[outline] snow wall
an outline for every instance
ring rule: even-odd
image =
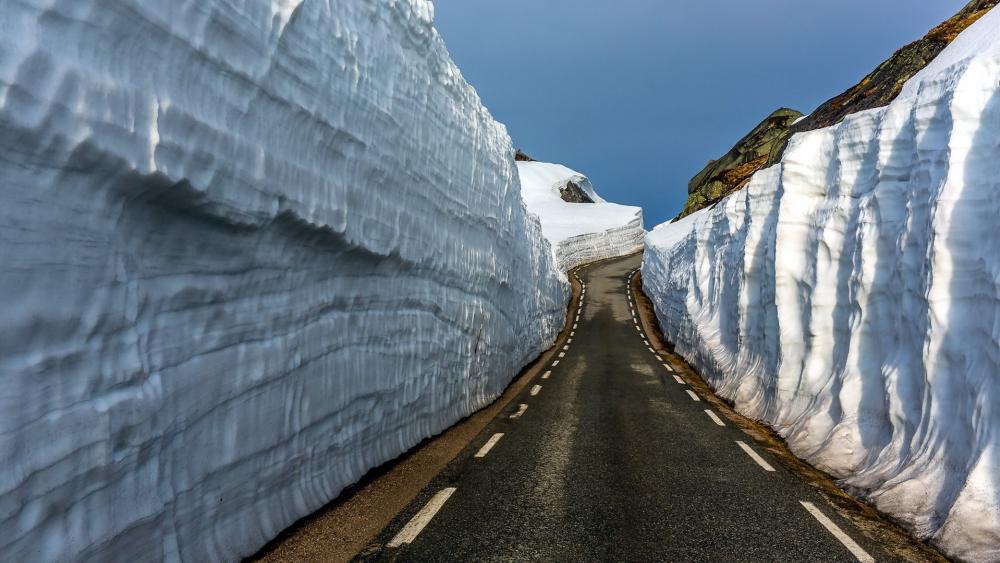
[[[536,222],[524,209],[510,140],[454,66],[432,24],[432,3],[422,0],[306,0],[165,2],[160,0],[24,0],[0,3],[0,332],[0,554],[19,561],[114,560],[232,560],[253,552],[295,520],[317,509],[366,472],[494,400],[525,364],[550,345],[563,323],[569,291]]]
[[[551,244],[559,269],[565,272],[582,264],[626,255],[642,250],[645,233],[641,208],[607,202],[597,194],[587,177],[563,165],[531,161],[518,161],[517,165],[521,181],[523,198],[529,211],[539,217],[544,235]],[[592,199],[595,203],[568,203],[561,198],[560,189],[572,181]]]
[[[902,96],[887,108],[856,114],[837,126],[795,136],[781,164],[756,174],[749,186],[715,206],[676,223],[660,225],[647,237],[643,281],[666,335],[720,394],[733,400],[738,410],[775,427],[797,455],[842,480],[844,485],[957,558],[973,561],[1000,561],[1000,213],[1000,11],[994,10],[963,34],[933,64],[907,84]]]

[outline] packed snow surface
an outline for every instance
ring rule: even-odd
[[[960,36],[931,66],[907,84],[902,96],[888,107],[853,115],[837,126],[794,136],[781,164],[756,174],[748,187],[717,206],[655,229],[647,238],[643,279],[665,333],[721,394],[732,399],[740,411],[776,426],[796,454],[843,480],[845,485],[958,559],[1000,561],[1000,212],[1000,10],[994,10]]]
[[[566,271],[584,263],[625,255],[642,250],[645,233],[641,208],[607,202],[596,193],[589,179],[580,173],[558,164],[518,161],[517,166],[521,181],[523,198],[530,212],[536,214],[540,219],[544,236],[550,242],[560,269]],[[568,203],[561,198],[560,191],[569,182],[576,183],[595,203]]]
[[[510,139],[462,77],[432,26],[432,3],[422,0],[268,1],[20,0],[0,5],[0,357],[0,553],[10,561],[153,560],[221,561],[250,554],[292,522],[320,507],[373,467],[392,458],[496,398],[522,366],[550,344],[563,322],[568,291],[536,219],[523,208]]]

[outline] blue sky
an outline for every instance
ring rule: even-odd
[[[801,0],[613,0],[435,0],[436,25],[467,80],[473,84],[495,117],[506,124],[515,144],[539,160],[563,163],[588,175],[605,199],[644,207],[647,229],[674,216],[684,204],[687,181],[711,159],[719,156],[771,111],[783,105],[807,112],[852,85],[900,47],[915,39],[963,7],[967,0],[843,0],[836,2],[805,2]]]

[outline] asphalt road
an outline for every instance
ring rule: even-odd
[[[585,286],[582,311],[561,358],[555,357],[536,380],[485,428],[459,456],[418,495],[357,558],[361,561],[859,561],[891,561],[895,558],[837,514],[833,507],[812,487],[771,458],[769,453],[696,395],[651,349],[630,308],[628,277],[639,265],[640,255],[585,267],[578,273]],[[853,552],[822,522],[823,518],[856,545]],[[741,442],[774,471],[768,471],[745,450]]]

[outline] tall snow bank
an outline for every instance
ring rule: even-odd
[[[585,263],[626,255],[641,250],[645,234],[641,208],[607,202],[596,193],[589,179],[580,173],[558,164],[518,161],[517,165],[524,199],[529,211],[540,219],[544,236],[551,244],[559,270],[566,271]],[[561,198],[560,190],[571,181],[582,189],[595,203],[568,203]]]
[[[521,202],[511,142],[455,67],[431,24],[432,4],[424,0],[364,1],[165,2],[158,0],[23,0],[0,5],[0,330],[0,552],[9,560],[231,560],[252,552],[292,522],[323,505],[361,475],[495,399],[520,368],[550,344],[563,321],[567,292],[536,221]]]
[[[667,336],[721,395],[731,398],[739,410],[776,427],[796,454],[843,480],[844,484],[953,556],[970,561],[1000,560],[1000,252],[1000,11],[993,11],[959,37],[937,62],[915,78],[891,106],[851,116],[838,126],[795,136],[781,164],[756,174],[749,187],[714,207],[674,224],[658,226],[647,238],[643,280]]]

